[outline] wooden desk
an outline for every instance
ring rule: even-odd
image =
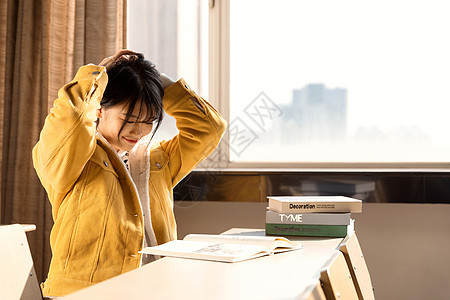
[[[339,248],[342,238],[327,239],[323,238],[291,237],[291,239],[301,241],[304,247],[303,249],[236,263],[226,263],[166,257],[139,268],[64,297],[65,300],[84,299],[194,299],[297,299],[305,290],[318,283],[321,268],[334,255],[339,252]],[[225,233],[238,233],[252,235],[264,235],[264,230],[248,229],[234,229]]]

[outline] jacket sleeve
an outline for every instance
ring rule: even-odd
[[[206,101],[195,93],[186,83],[183,78],[166,88],[163,103],[166,113],[175,118],[179,134],[170,140],[161,142],[161,147],[169,156],[169,165],[173,187],[190,172],[203,160],[212,153],[219,143],[226,129],[227,123],[219,113]]]
[[[100,107],[100,102],[108,80],[105,68],[93,65],[80,67],[74,79],[59,90],[58,95],[46,119],[38,142],[33,149],[33,164],[40,179],[46,189],[50,188],[54,191],[60,193],[68,192],[80,175],[85,165],[92,155],[95,149],[95,131],[96,109]]]

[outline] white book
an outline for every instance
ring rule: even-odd
[[[266,214],[266,223],[273,224],[298,224],[321,225],[349,225],[351,218],[351,213],[281,213],[267,209]]]
[[[302,213],[331,212],[343,212],[358,213],[362,212],[362,201],[353,198],[342,196],[268,196],[270,209],[282,213]]]
[[[225,262],[236,262],[276,253],[294,250],[302,248],[302,245],[298,242],[291,241],[284,237],[268,236],[253,236],[231,235],[224,234],[220,235],[194,234],[189,234],[182,240],[174,240],[158,246],[144,248],[140,253],[166,256],[206,260]]]

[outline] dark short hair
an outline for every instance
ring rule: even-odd
[[[156,69],[154,64],[144,58],[143,54],[137,53],[129,56],[119,58],[118,60],[107,73],[108,75],[108,83],[103,95],[100,105],[104,108],[108,108],[118,105],[128,104],[128,110],[118,134],[118,139],[120,144],[120,135],[138,103],[140,103],[140,109],[137,120],[144,122],[158,122],[153,132],[152,138],[159,127],[163,118],[164,114],[162,99],[164,95],[164,89],[162,85],[159,72]],[[146,115],[142,117],[143,107],[145,107]]]

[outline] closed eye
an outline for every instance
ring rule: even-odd
[[[153,125],[153,121],[147,122],[142,122],[130,121],[125,122],[128,124],[143,123],[141,124]]]

